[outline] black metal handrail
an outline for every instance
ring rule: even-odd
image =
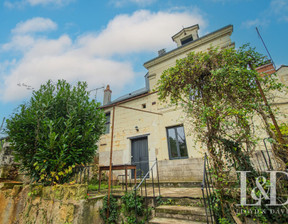
[[[141,195],[143,198],[143,192],[142,188],[144,183],[145,197],[145,201],[147,216],[145,217],[149,217],[148,211],[147,186],[147,181],[146,181],[149,177],[150,171],[151,173],[151,177],[153,193],[153,203],[154,209],[156,206],[156,199],[155,192],[154,179],[154,175],[153,168],[156,167],[157,177],[159,196],[161,195],[160,192],[159,172],[158,169],[158,162],[157,157],[155,161],[149,170],[144,176],[138,185],[135,186],[133,190],[134,191],[135,199],[135,211],[136,221],[137,219],[137,204],[136,200],[137,196],[137,192],[140,188],[141,190]]]
[[[272,148],[268,149],[268,145],[267,143],[270,138],[264,138],[263,141],[264,146],[264,150],[256,150],[252,158],[252,164],[255,169],[256,170],[260,173],[268,171],[277,170],[280,168],[278,161],[275,159]],[[271,146],[271,141],[270,144]]]
[[[209,164],[207,155],[205,152],[204,161],[203,180],[202,179],[201,187],[203,199],[206,215],[207,224],[212,223],[212,224],[214,223],[213,219],[214,215],[212,208],[212,204],[211,197],[213,193],[213,187],[211,190],[212,184],[212,179],[210,175],[209,174]],[[209,210],[209,215],[208,213]]]

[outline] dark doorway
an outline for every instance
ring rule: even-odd
[[[132,139],[131,142],[132,145],[131,150],[131,161],[133,165],[136,165],[137,174],[137,178],[139,178],[145,175],[149,170],[149,165],[148,146],[148,142],[147,137],[141,137],[143,138]],[[134,177],[134,170],[132,170],[132,177]]]

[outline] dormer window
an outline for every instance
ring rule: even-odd
[[[193,41],[193,39],[192,35],[190,35],[182,39],[181,40],[181,45],[183,45],[189,42]]]
[[[184,28],[179,32],[172,37],[172,39],[177,45],[177,47],[179,47],[192,42],[193,41],[197,40],[199,38],[198,33],[199,28],[198,24],[192,26]]]

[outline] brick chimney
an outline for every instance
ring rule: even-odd
[[[255,70],[259,73],[260,76],[270,75],[276,72],[276,71],[272,63],[268,63],[270,64],[266,64],[256,68]]]
[[[105,90],[104,90],[103,105],[106,105],[110,103],[111,101],[111,96],[112,90],[111,92],[110,87],[108,84]]]

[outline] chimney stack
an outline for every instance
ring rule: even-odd
[[[105,90],[104,90],[103,105],[106,105],[110,103],[111,101],[111,96],[112,90],[111,92],[110,87],[108,84]]]
[[[158,56],[162,56],[166,53],[166,49],[165,48],[158,51]]]

